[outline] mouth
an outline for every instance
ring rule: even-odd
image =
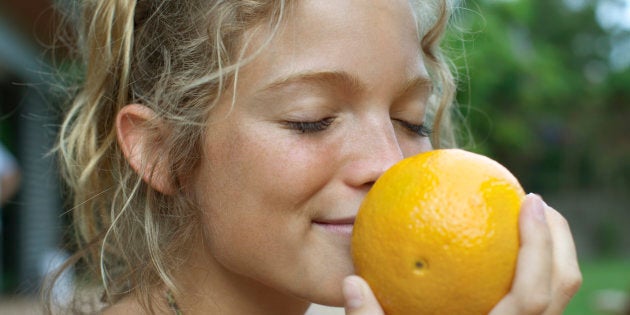
[[[341,235],[349,236],[352,234],[353,226],[355,221],[355,217],[353,216],[351,217],[335,219],[328,219],[314,220],[312,221],[313,225],[317,226],[323,229],[328,232]]]

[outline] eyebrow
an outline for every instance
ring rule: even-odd
[[[282,89],[293,85],[302,84],[309,84],[327,87],[344,88],[353,93],[358,93],[365,90],[364,84],[355,76],[343,71],[323,71],[319,72],[304,72],[291,75],[275,81],[267,85],[258,91],[260,93],[267,93]]]
[[[428,77],[424,76],[418,76],[413,78],[406,82],[402,87],[395,95],[396,95],[395,99],[399,99],[416,91],[420,91],[429,94],[432,92],[433,87],[433,83]]]
[[[344,71],[322,71],[318,72],[304,72],[295,74],[282,78],[271,83],[258,90],[256,94],[261,93],[271,93],[293,85],[302,84],[311,84],[326,87],[344,88],[353,93],[359,93],[365,91],[367,88],[357,76]],[[418,76],[412,78],[404,83],[400,89],[395,94],[395,99],[398,99],[415,91],[431,91],[433,85],[430,79],[425,76]]]

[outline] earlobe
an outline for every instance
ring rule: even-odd
[[[166,195],[172,195],[176,192],[168,172],[168,161],[164,159],[159,159],[160,154],[156,154],[159,150],[160,143],[156,143],[153,139],[159,138],[155,134],[159,128],[150,128],[148,122],[157,119],[154,111],[144,105],[136,104],[129,104],[122,108],[119,112],[116,118],[116,123],[117,139],[120,147],[127,161],[137,174],[141,175],[143,180],[154,189]]]

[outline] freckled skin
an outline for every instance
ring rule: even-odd
[[[269,46],[251,63],[240,70],[234,107],[230,110],[231,94],[213,110],[204,141],[204,156],[190,186],[205,215],[204,246],[191,257],[190,267],[198,271],[193,274],[180,274],[182,281],[200,295],[239,301],[264,292],[266,297],[257,301],[264,304],[277,303],[287,309],[297,310],[311,302],[342,306],[341,282],[343,278],[354,272],[350,252],[350,236],[341,227],[316,222],[354,217],[367,191],[382,172],[401,159],[431,149],[429,139],[409,130],[408,125],[423,123],[427,93],[423,88],[404,90],[408,83],[418,78],[428,78],[418,47],[415,23],[407,1],[312,0],[299,2]],[[316,74],[329,71],[341,77],[339,85],[322,83],[335,75],[326,75],[325,79],[305,80],[269,93],[269,86],[283,86],[277,81],[301,73]],[[287,122],[299,121],[316,122],[332,116],[332,122],[316,132],[304,132]],[[262,28],[248,47],[253,52],[264,40],[267,30]],[[356,85],[347,83],[349,76]]]

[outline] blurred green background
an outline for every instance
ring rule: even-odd
[[[550,205],[562,212],[569,221],[576,241],[584,278],[583,286],[564,314],[630,314],[630,160],[630,1],[615,0],[513,1],[466,1],[456,16],[446,43],[459,77],[459,109],[464,122],[461,146],[494,157],[509,168],[521,181],[526,191],[540,193]]]
[[[584,276],[583,286],[565,314],[630,314],[630,120],[630,0],[481,0],[461,2],[445,41],[445,45],[459,80],[458,108],[461,115],[461,144],[464,148],[491,156],[507,166],[521,181],[526,191],[540,193],[549,204],[564,214],[572,226]],[[55,19],[48,0],[22,1],[0,0],[0,20],[14,30],[11,36],[0,35],[0,138],[20,159],[26,174],[22,191],[13,203],[3,209],[3,288],[5,293],[30,292],[22,283],[34,280],[27,277],[29,254],[22,249],[32,242],[24,240],[31,227],[27,226],[29,219],[20,213],[32,198],[27,185],[41,185],[41,176],[55,176],[54,163],[44,162],[44,171],[32,169],[33,150],[23,149],[25,136],[33,132],[28,124],[40,126],[37,132],[48,136],[38,140],[43,148],[53,139],[58,119],[54,99],[44,95],[52,86],[42,75],[53,61],[44,51],[51,42],[51,22]],[[17,67],[8,46],[26,46],[32,59]],[[29,106],[29,90],[34,87],[43,103]],[[61,202],[55,200],[56,218],[61,212]],[[56,193],[54,187],[47,190]]]

